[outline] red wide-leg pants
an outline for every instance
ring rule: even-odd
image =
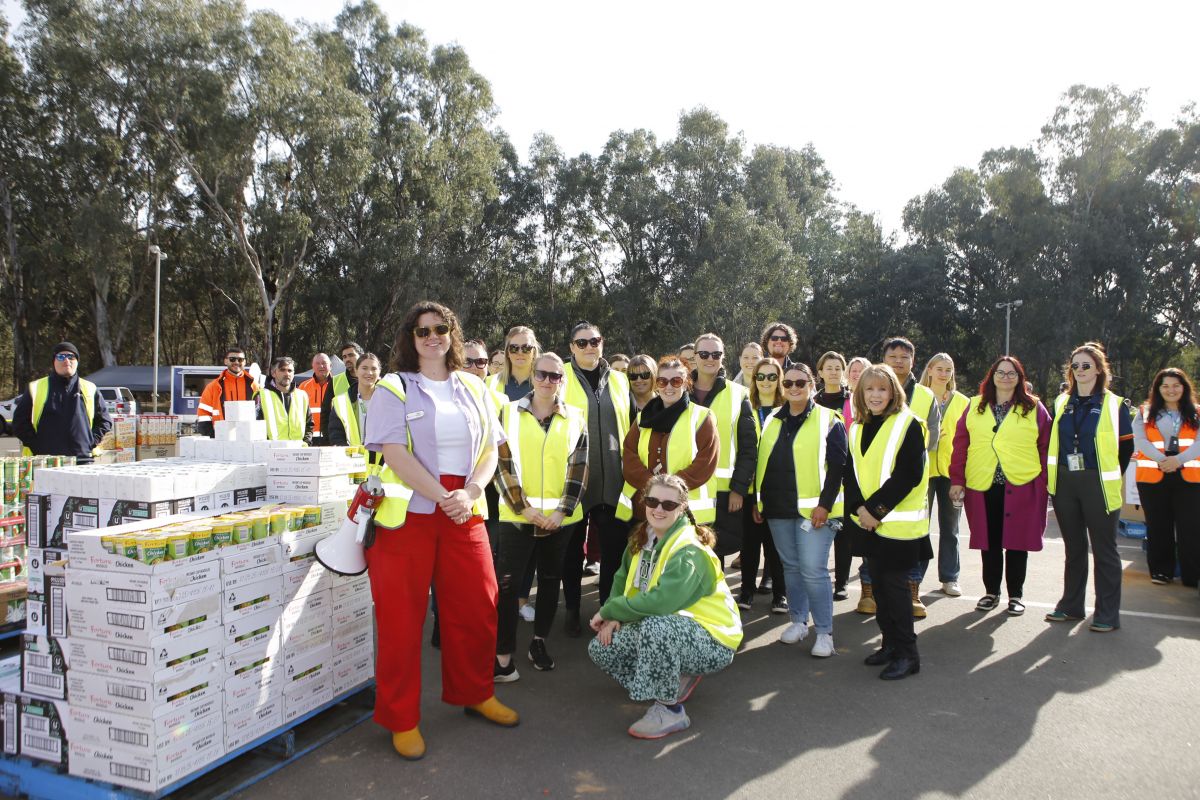
[[[440,625],[443,701],[455,705],[474,705],[494,695],[493,666],[497,632],[497,584],[487,532],[482,518],[475,515],[462,525],[455,525],[439,507],[431,514],[408,514],[401,529],[378,528],[373,546],[366,551],[377,629],[375,721],[395,733],[417,727],[420,718],[421,658],[424,620],[427,614],[431,582],[436,590]],[[459,476],[441,476],[441,483],[450,491],[463,487],[465,479]]]

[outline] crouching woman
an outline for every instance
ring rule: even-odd
[[[646,521],[635,527],[613,582],[613,593],[589,623],[597,635],[588,646],[591,659],[625,688],[633,701],[653,701],[645,716],[627,730],[635,738],[657,739],[691,726],[683,705],[703,675],[715,673],[729,665],[743,637],[739,612],[712,547],[716,539],[711,529],[696,525],[687,506],[688,486],[679,476],[659,474],[651,478],[645,488]]]

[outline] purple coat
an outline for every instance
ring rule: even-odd
[[[1046,464],[1051,426],[1050,414],[1039,401],[1036,408],[1038,431],[1038,448],[1042,471],[1035,479],[1024,485],[1005,484],[1005,517],[1002,536],[1002,548],[1023,551],[1042,551],[1044,533],[1047,521],[1048,494]],[[984,492],[966,488],[964,506],[970,530],[970,549],[988,550],[987,521]],[[955,436],[950,468],[951,486],[966,486],[965,471],[970,435],[966,425],[968,413],[976,413],[969,408],[958,421]]]

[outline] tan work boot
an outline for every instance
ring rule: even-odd
[[[918,581],[909,580],[912,602],[912,612],[914,619],[923,619],[927,617],[927,610],[920,597],[920,585]]]
[[[516,727],[519,723],[519,716],[517,712],[502,704],[494,695],[482,703],[465,707],[465,712],[469,715],[480,716],[497,725],[505,727]]]
[[[861,584],[861,596],[856,609],[857,613],[868,615],[874,615],[877,610],[876,602],[873,596],[873,588],[871,584]]]
[[[408,760],[419,760],[425,755],[426,747],[424,740],[418,728],[415,727],[407,731],[393,732],[393,747],[399,755]]]

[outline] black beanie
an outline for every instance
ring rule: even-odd
[[[54,346],[53,355],[57,355],[65,352],[73,354],[77,360],[80,358],[79,352],[75,345],[67,341],[63,341]]]

